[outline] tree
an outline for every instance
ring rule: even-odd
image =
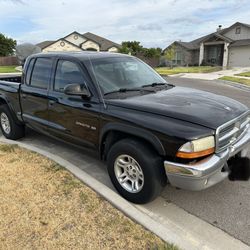
[[[162,50],[161,48],[144,48],[144,53],[143,53],[145,57],[150,58],[155,58],[153,57],[159,58],[161,56]]]
[[[8,38],[8,37],[1,33],[0,34],[0,56],[6,56],[13,55],[16,44],[16,40],[11,39],[13,38]]]
[[[175,44],[173,44],[167,48],[164,53],[164,58],[168,60],[170,63],[172,69],[173,66],[173,61],[175,58],[176,51],[176,47]]]
[[[139,41],[125,41],[123,42],[122,43],[122,48],[119,49],[119,52],[122,53],[136,55],[138,53],[142,53],[143,51],[144,50],[142,44],[141,46]]]
[[[123,43],[122,41],[122,46],[119,50],[120,53],[129,54],[136,56],[137,54],[138,56],[140,55],[144,56],[148,58],[154,58],[154,57],[158,58],[161,56],[162,50],[161,48],[144,48],[142,45],[141,46],[139,41],[124,41]]]

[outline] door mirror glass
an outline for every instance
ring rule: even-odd
[[[90,97],[90,93],[89,92],[85,86],[86,85],[81,84],[77,84],[74,83],[66,85],[64,89],[64,93],[67,95],[74,95],[86,97]]]

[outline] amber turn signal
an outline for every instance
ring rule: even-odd
[[[180,158],[193,159],[209,155],[215,152],[215,148],[213,147],[214,148],[210,148],[202,151],[196,152],[177,152],[176,156]]]

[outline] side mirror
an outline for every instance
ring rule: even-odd
[[[66,85],[64,89],[64,93],[67,95],[74,95],[86,97],[90,97],[90,94],[86,87],[82,84],[83,85],[79,84],[69,84],[67,85]]]

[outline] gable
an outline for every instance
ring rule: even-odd
[[[246,39],[250,39],[250,27],[249,27],[246,25],[244,25],[239,23],[234,25],[230,28],[228,28],[228,29],[223,35],[233,40],[239,40]],[[240,30],[240,34],[239,32]]]
[[[76,32],[74,32],[70,34],[63,38],[66,40],[78,46],[82,43],[86,41],[86,39],[80,34]]]
[[[43,49],[43,52],[48,52],[65,51],[82,51],[82,49],[71,43],[63,39],[59,39],[59,40],[51,44]]]
[[[91,49],[98,51],[100,51],[100,47],[99,44],[95,43],[94,41],[88,40],[86,42],[82,43],[81,48],[85,50],[93,50]]]
[[[117,48],[113,46],[114,47],[109,48],[108,51],[111,52],[118,52],[118,48]]]
[[[94,34],[89,32],[85,33],[82,35],[88,40],[94,41],[93,42],[98,44],[100,46],[100,50],[103,51],[107,51],[109,48],[114,47],[119,48],[122,46],[118,44],[107,39]]]

